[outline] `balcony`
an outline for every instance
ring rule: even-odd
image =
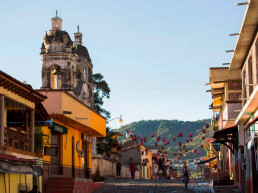
[[[258,86],[256,86],[253,91],[249,98],[246,102],[238,116],[236,122],[236,124],[246,124],[249,119],[251,118],[252,114],[256,112],[257,111],[258,97]]]
[[[226,103],[224,109],[222,116],[223,120],[222,128],[224,129],[225,128],[231,127],[235,125],[235,121],[241,110],[242,106],[242,104],[240,103]]]
[[[29,152],[30,147],[30,143],[29,136],[28,132],[24,131],[22,127],[18,127],[14,128],[15,127],[8,127],[10,128],[5,128],[4,145],[4,146],[8,148],[12,148],[18,150],[26,151]]]

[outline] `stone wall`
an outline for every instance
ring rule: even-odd
[[[116,177],[116,164],[117,162],[113,159],[105,156],[99,155],[94,155],[92,158],[92,177],[94,181],[101,181],[105,180],[110,177]],[[121,178],[131,178],[130,170],[129,169],[129,165],[125,164],[122,163],[121,174]],[[137,170],[135,176],[136,179],[139,179],[139,170]]]
[[[124,163],[128,165],[132,162],[136,165],[143,163],[141,161],[141,152],[138,151],[138,146],[136,145],[137,146],[130,147],[126,149],[122,149],[122,163]]]

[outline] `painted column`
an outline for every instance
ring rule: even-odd
[[[4,99],[4,95],[0,95],[0,146],[4,146],[4,121],[5,123],[4,116],[5,118],[4,114],[5,116],[4,109],[5,109],[4,106],[5,104]]]
[[[30,111],[30,150],[33,154],[34,152],[34,136],[35,124],[34,126],[35,118],[35,111],[36,110],[32,109]]]
[[[91,147],[91,143],[88,143],[87,145],[87,149],[88,153],[87,151],[88,155],[88,164],[86,170],[86,178],[90,179],[91,177],[92,163],[92,158]]]

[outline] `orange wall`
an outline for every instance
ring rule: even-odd
[[[146,167],[145,165],[145,179],[151,179],[152,175],[151,177],[152,173],[152,168],[151,170],[152,166],[152,153],[149,149],[147,156],[145,153],[145,148],[144,146],[141,146],[141,150],[142,150],[144,151],[144,155],[141,156],[141,163],[143,163],[143,159],[146,159],[147,158],[149,162],[148,162]],[[149,170],[149,175],[147,175],[147,173]],[[142,170],[142,174],[143,176],[143,172]],[[148,168],[150,169],[147,169]]]
[[[76,144],[78,140],[80,144],[80,151],[82,148],[81,132],[80,131],[74,128],[68,126],[63,123],[59,121],[55,120],[53,121],[63,126],[67,127],[67,134],[61,134],[60,137],[60,164],[64,164],[64,166],[68,167],[72,167],[72,137],[74,137],[74,164],[75,168],[79,169],[83,169],[84,158],[78,156],[78,153],[76,149]],[[88,147],[88,153],[87,151],[88,157],[88,168],[91,168],[91,147],[89,142]],[[42,130],[44,134],[45,134],[49,135],[49,139],[50,139],[49,143],[51,143],[51,131],[48,127],[44,127]],[[51,160],[51,156],[43,156],[43,160],[46,161],[50,162]]]
[[[93,129],[98,131],[98,134],[99,132],[102,136],[106,136],[106,119],[102,117],[93,111],[91,111],[91,128],[93,128]],[[100,135],[99,137],[101,137]]]
[[[93,137],[105,137],[106,135],[106,119],[98,114],[88,107],[72,97],[70,94],[62,91],[41,91],[39,92],[49,97],[43,103],[44,106],[51,117],[58,115],[62,116],[65,118],[70,119],[70,121],[69,125],[74,125],[76,124],[77,129],[89,133],[87,134]],[[63,111],[69,111],[72,113],[70,114],[63,114]]]

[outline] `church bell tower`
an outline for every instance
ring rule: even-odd
[[[83,34],[79,30],[79,26],[77,27],[77,31],[74,35],[75,41],[73,42],[67,32],[62,30],[62,19],[58,17],[58,13],[56,10],[56,16],[51,19],[52,23],[52,28],[45,34],[41,49],[42,65],[42,84],[41,89],[51,90],[55,89],[64,90],[68,91],[70,93],[89,106],[93,108],[93,92],[92,73],[93,67],[88,51],[86,47],[82,45],[82,38]]]

